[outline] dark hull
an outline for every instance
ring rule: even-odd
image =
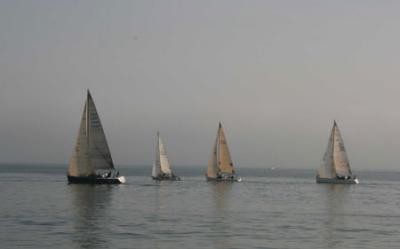
[[[163,176],[153,177],[152,175],[152,179],[158,181],[181,181],[181,178],[178,176],[170,176],[172,177]]]
[[[223,177],[210,177],[206,176],[207,181],[220,182],[240,182],[241,180],[240,176],[239,178],[235,176],[233,177],[227,177],[221,178]]]
[[[344,179],[332,178],[334,179],[328,178],[321,178],[317,176],[316,178],[316,182],[318,183],[333,184],[358,184],[358,179],[356,178]]]
[[[120,180],[116,178],[103,178],[94,176],[82,177],[76,177],[67,175],[69,185],[70,184],[121,184]]]

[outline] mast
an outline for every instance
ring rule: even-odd
[[[85,109],[86,113],[86,140],[88,151],[90,151],[90,146],[89,129],[89,105],[90,93],[88,88],[87,91],[87,95],[86,106],[85,104],[86,110]],[[89,160],[90,162],[90,159]]]

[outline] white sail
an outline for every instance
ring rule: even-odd
[[[166,150],[159,135],[158,134],[158,138],[160,162],[161,170],[164,174],[171,175],[172,173],[170,166],[170,164],[168,160]]]
[[[348,176],[352,175],[350,167],[348,158],[340,132],[338,127],[335,121],[334,128],[335,132],[334,133],[333,157],[336,174],[339,176]]]
[[[330,135],[328,143],[327,149],[325,153],[320,167],[318,171],[319,177],[324,178],[336,178],[336,176],[350,176],[352,175],[350,167],[349,162],[342,138],[338,127],[335,121]]]
[[[152,177],[157,177],[161,172],[160,165],[155,162],[153,164],[152,173]]]
[[[208,164],[207,175],[209,177],[213,178],[217,177],[218,169],[218,161],[217,154],[218,154],[217,150],[218,146],[219,135],[217,132],[217,137],[216,137],[211,157]]]
[[[88,152],[87,125],[87,103],[86,101],[82,116],[78,135],[73,153],[70,162],[68,171],[68,175],[73,176],[87,176],[93,174],[94,170],[89,161]]]
[[[209,161],[207,172],[207,176],[212,178],[217,177],[218,173],[233,174],[235,173],[227,142],[221,123],[219,123],[216,140],[215,141],[211,157]]]
[[[85,106],[82,117],[78,136],[75,148],[69,166],[69,175],[74,176],[88,176],[94,174],[96,169],[113,169],[114,165],[111,156],[103,129],[94,103],[89,91],[88,90]]]
[[[157,177],[163,174],[171,176],[173,175],[164,145],[160,137],[159,132],[157,132],[157,136],[156,157],[153,165],[152,174],[153,177]]]
[[[336,173],[335,172],[333,162],[333,149],[334,133],[334,129],[333,127],[328,141],[328,143],[327,148],[325,153],[320,167],[318,171],[318,175],[323,178],[334,178]]]

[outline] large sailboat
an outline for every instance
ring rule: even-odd
[[[69,183],[92,184],[119,184],[125,182],[125,176],[119,176],[119,172],[115,170],[113,162],[101,122],[92,97],[88,89],[87,93],[87,97],[82,116],[78,135],[75,148],[70,161],[67,178]]]
[[[340,132],[335,120],[333,126],[330,136],[326,152],[325,153],[320,167],[317,174],[316,179],[317,184],[318,183],[347,184],[358,184],[359,182],[355,175],[353,175],[350,166],[348,158]]]
[[[221,123],[219,123],[217,134],[212,153],[212,155],[209,162],[208,167],[206,174],[206,179],[209,181],[236,181],[240,182],[242,179],[236,175],[234,167],[232,161],[224,132]]]
[[[160,181],[161,180],[177,181],[181,180],[179,176],[177,176],[172,172],[169,161],[167,157],[166,150],[160,136],[159,132],[157,132],[157,137],[156,156],[152,170],[152,179]]]

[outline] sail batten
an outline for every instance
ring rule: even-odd
[[[94,175],[98,169],[107,170],[114,169],[114,165],[102,125],[93,100],[93,99],[88,91],[83,113],[82,115],[80,127],[74,152],[71,158],[68,173],[71,176],[85,176]]]

